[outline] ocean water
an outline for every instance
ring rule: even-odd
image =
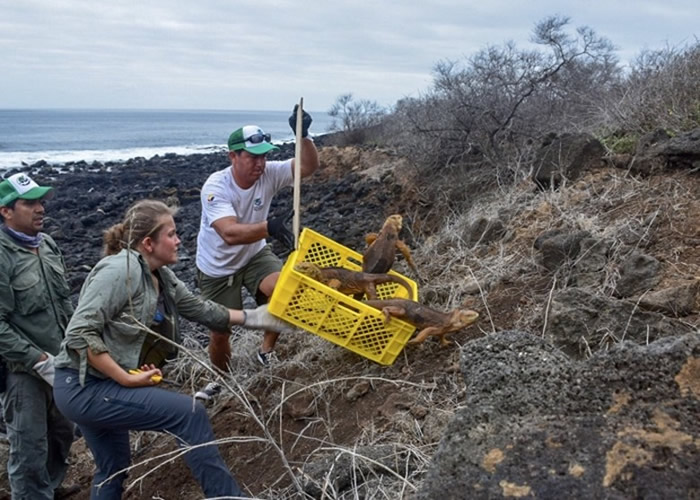
[[[271,134],[273,142],[280,143],[294,139],[287,120],[292,111],[141,110],[22,110],[0,109],[0,170],[28,165],[43,159],[52,165],[83,160],[89,162],[123,161],[135,157],[150,157],[167,153],[186,154],[213,152],[225,150],[229,134],[239,126],[254,124]],[[315,135],[326,133],[332,124],[332,118],[325,112],[309,111],[313,118],[310,134]]]

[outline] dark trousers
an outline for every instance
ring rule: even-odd
[[[67,460],[73,438],[73,424],[60,413],[55,403],[50,384],[35,376],[27,373],[15,373],[8,371],[6,375],[6,390],[1,396],[10,449],[8,460],[8,473],[13,500],[53,500],[54,491],[63,481],[68,467]]]
[[[176,436],[180,446],[190,446],[213,442],[215,438],[205,408],[188,396],[154,387],[126,388],[111,379],[101,379],[87,375],[84,387],[80,385],[77,371],[70,369],[56,369],[54,392],[57,406],[69,418],[78,424],[94,457],[97,468],[91,492],[91,499],[121,499],[126,473],[120,471],[130,466],[129,430],[166,431]],[[245,497],[220,455],[216,443],[190,449],[184,456],[185,461],[198,481],[206,497]]]

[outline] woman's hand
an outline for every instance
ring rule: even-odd
[[[108,352],[103,352],[95,355],[88,346],[87,353],[87,357],[90,365],[105,375],[111,378],[121,385],[127,387],[135,387],[152,386],[158,384],[162,379],[162,372],[152,364],[150,365],[145,364],[139,369],[126,371],[118,364],[113,360]]]
[[[148,365],[144,363],[139,370],[130,370],[128,377],[122,384],[127,387],[140,387],[157,385],[162,379],[162,372],[152,364]]]

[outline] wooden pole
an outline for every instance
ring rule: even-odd
[[[295,155],[294,180],[293,191],[293,209],[294,213],[293,218],[294,248],[298,250],[299,244],[300,222],[300,197],[301,175],[301,159],[302,127],[303,103],[303,96],[300,100],[297,111],[296,122]]]

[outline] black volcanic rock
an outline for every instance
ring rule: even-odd
[[[462,351],[462,371],[467,388],[467,397],[447,429],[416,499],[567,498],[694,498],[700,487],[697,471],[700,466],[700,456],[697,452],[697,437],[700,430],[700,401],[697,396],[697,369],[700,352],[700,338],[697,334],[665,338],[646,346],[623,343],[584,362],[572,361],[550,344],[536,336],[509,330],[467,344]]]

